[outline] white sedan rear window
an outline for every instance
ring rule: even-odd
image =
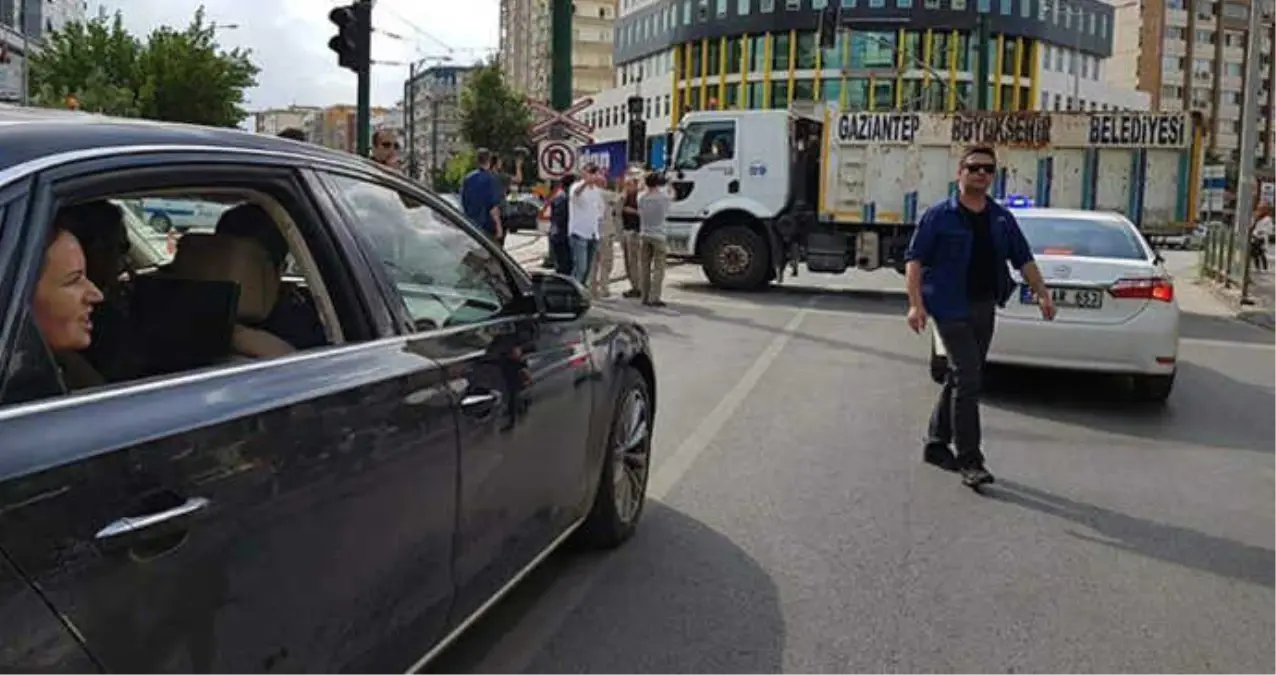
[[[1020,226],[1035,255],[1067,255],[1137,260],[1147,259],[1147,255],[1136,231],[1129,224],[1115,220],[1057,217],[1035,217],[1018,219]]]

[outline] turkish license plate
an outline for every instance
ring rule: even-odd
[[[1059,287],[1049,288],[1055,307],[1064,307],[1093,310],[1101,309],[1103,305],[1103,294],[1102,290]],[[1023,285],[1020,291],[1020,300],[1022,304],[1034,305],[1038,304],[1036,295],[1029,286]]]

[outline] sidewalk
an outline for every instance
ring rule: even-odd
[[[1253,282],[1249,293],[1254,304],[1241,305],[1239,285],[1227,289],[1222,283],[1200,277],[1200,252],[1166,251],[1165,255],[1170,272],[1182,282],[1175,285],[1181,308],[1185,311],[1198,313],[1230,316],[1272,331],[1276,325],[1272,312],[1276,304],[1276,293],[1273,289],[1273,272],[1251,271]]]
[[[1270,330],[1276,330],[1276,289],[1273,284],[1272,260],[1269,253],[1268,270],[1261,272],[1251,268],[1251,282],[1249,290],[1249,303],[1242,304],[1238,284],[1229,289],[1220,283],[1207,280],[1197,281],[1231,310],[1237,318],[1257,326]]]

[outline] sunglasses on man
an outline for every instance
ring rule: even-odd
[[[997,169],[997,165],[994,163],[967,163],[963,166],[968,172],[975,173],[994,174]]]

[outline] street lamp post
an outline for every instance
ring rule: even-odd
[[[1260,57],[1262,42],[1262,18],[1265,9],[1270,8],[1271,0],[1252,3],[1249,8],[1248,37],[1245,55],[1246,67],[1245,75],[1237,191],[1234,228],[1236,241],[1241,242],[1243,265],[1241,289],[1241,303],[1247,303],[1250,283],[1250,258],[1248,254],[1249,230],[1253,214],[1257,132],[1259,117],[1259,105],[1258,98],[1261,84]],[[1229,270],[1230,272],[1234,250],[1229,252]]]

